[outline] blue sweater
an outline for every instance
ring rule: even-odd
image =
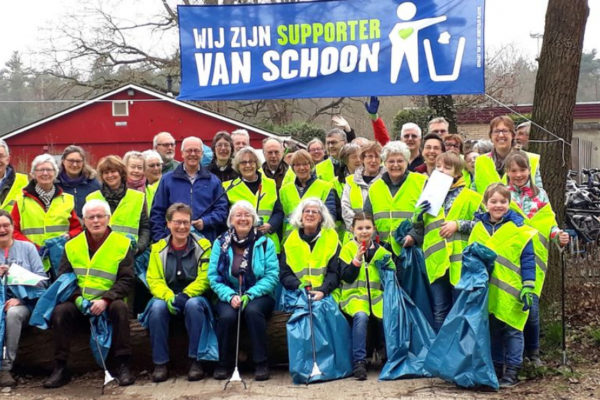
[[[499,222],[493,224],[490,220],[490,216],[488,212],[484,213],[478,213],[474,216],[476,221],[481,221],[488,232],[491,235],[507,222],[511,221],[518,227],[524,226],[524,220],[522,216],[510,209],[502,218]],[[523,282],[529,281],[530,282],[535,282],[536,273],[535,255],[532,242],[530,239],[522,251],[520,260],[521,266],[521,276]]]

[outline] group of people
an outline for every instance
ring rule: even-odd
[[[424,137],[418,124],[403,124],[399,139],[392,141],[377,113],[378,99],[374,97],[365,105],[373,121],[375,141],[357,136],[343,117],[336,116],[324,143],[316,137],[303,149],[286,148],[276,136],[264,139],[261,153],[251,147],[247,131],[216,132],[209,148],[198,137],[187,137],[180,142],[182,162],[174,160],[176,140],[165,131],[155,135],[152,150],[102,157],[95,170],[87,162],[85,151],[76,145],[65,148],[58,165],[53,155],[41,154],[33,160],[29,177],[13,169],[7,144],[0,142],[0,277],[9,276],[11,263],[48,277],[50,283],[72,272],[78,285],[68,300],[57,305],[51,315],[56,364],[44,387],[60,387],[70,380],[67,362],[73,328],[92,316],[105,315],[113,326],[111,353],[120,386],[132,384],[129,317],[142,310],[150,335],[154,368],[151,379],[157,383],[169,378],[169,319],[182,317],[188,334],[189,381],[205,377],[199,344],[207,320],[214,312],[218,345],[218,361],[213,373],[214,379],[228,379],[234,367],[237,318],[247,324],[256,381],[270,378],[266,330],[268,318],[281,304],[281,291],[306,293],[315,303],[332,295],[351,325],[353,374],[359,381],[367,378],[367,333],[370,319],[380,323],[384,313],[379,267],[383,258],[393,267],[406,247],[422,247],[429,283],[434,330],[438,332],[451,308],[461,274],[461,252],[472,242],[480,242],[498,254],[489,284],[491,350],[498,378],[504,386],[515,385],[524,354],[534,362],[539,362],[539,300],[547,267],[548,247],[553,241],[565,246],[569,236],[558,228],[540,177],[538,155],[526,152],[526,134],[519,139],[513,121],[505,115],[491,120],[488,139],[467,150],[461,136],[448,133],[448,123],[442,118],[433,118]],[[36,303],[9,291],[4,305],[6,324],[6,355],[1,363],[0,385],[11,386],[16,383],[10,371],[15,360],[20,334]],[[451,176],[453,182],[437,215],[430,214],[428,202],[417,203],[429,177],[435,170]],[[404,237],[398,233],[401,222],[409,221],[412,227]],[[377,342],[376,351],[384,348],[384,334],[368,339]],[[61,244],[62,256],[59,263],[51,256]]]

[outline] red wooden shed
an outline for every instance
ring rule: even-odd
[[[178,142],[176,158],[181,159],[179,149],[180,141],[187,136],[198,136],[209,146],[215,133],[221,130],[231,131],[242,128],[249,132],[252,146],[260,150],[264,137],[273,137],[288,140],[290,137],[283,137],[250,125],[185,102],[179,101],[172,97],[138,85],[129,84],[8,133],[2,137],[10,147],[11,163],[19,170],[28,170],[30,164],[35,156],[47,152],[51,154],[61,154],[65,147],[72,144],[81,145],[88,153],[92,164],[105,155],[114,154],[122,156],[129,150],[137,150],[141,151],[152,148],[152,140],[155,134],[164,131],[170,132]]]

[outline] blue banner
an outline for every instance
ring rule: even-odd
[[[291,3],[224,6],[178,6],[182,79],[179,100],[228,100],[393,95],[484,94],[484,0],[338,0]]]

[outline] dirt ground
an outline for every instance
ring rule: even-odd
[[[514,388],[489,393],[464,390],[438,379],[416,379],[392,381],[377,381],[377,372],[370,372],[368,381],[358,382],[351,378],[306,386],[292,384],[289,374],[284,368],[274,369],[272,378],[265,382],[254,382],[250,371],[242,373],[248,386],[245,391],[240,383],[231,383],[227,390],[223,390],[223,382],[208,378],[198,382],[188,382],[184,373],[160,384],[152,383],[147,372],[142,372],[133,386],[121,388],[112,383],[108,385],[102,397],[101,392],[102,372],[91,373],[78,377],[63,388],[52,390],[45,389],[40,385],[44,377],[31,377],[21,380],[18,387],[9,391],[5,389],[0,392],[0,397],[17,400],[52,400],[85,399],[120,400],[131,399],[157,400],[258,399],[314,399],[319,398],[352,400],[367,399],[371,400],[388,399],[525,399],[529,400],[574,399],[600,399],[600,369],[594,364],[575,368],[574,372],[569,371],[547,370],[545,376],[526,380]]]

